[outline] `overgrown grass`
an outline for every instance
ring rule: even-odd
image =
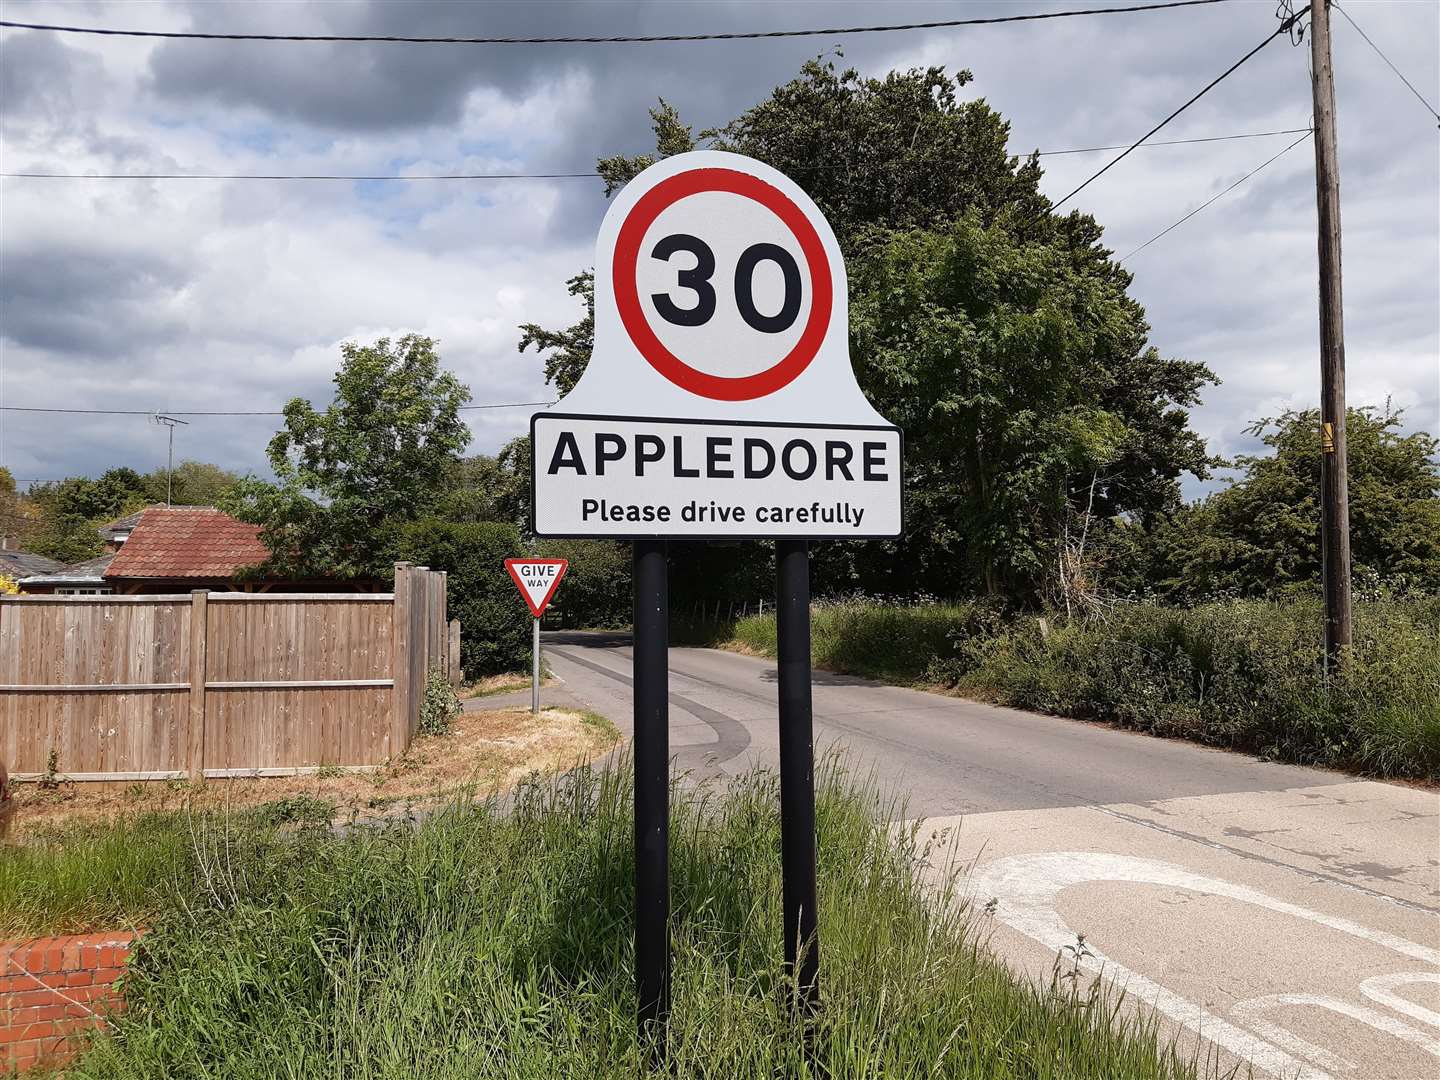
[[[789,1009],[781,958],[778,797],[773,776],[756,772],[722,794],[676,790],[672,826],[674,996],[670,1071],[649,1069],[636,1035],[631,944],[633,845],[629,774],[585,770],[523,790],[505,812],[460,801],[416,830],[398,826],[345,833],[243,829],[197,842],[173,880],[189,882],[136,950],[125,986],[128,1008],[67,1076],[102,1078],[454,1078],[809,1077],[937,1077],[1050,1080],[1192,1077],[1196,1068],[1158,1044],[1152,1024],[1097,987],[1058,976],[1047,989],[1017,979],[983,949],[960,907],[926,888],[916,835],[895,836],[884,826],[892,811],[831,768],[822,773],[818,806],[824,1004],[807,1059],[803,1025]]]
[[[1353,656],[1327,676],[1324,670],[1320,608],[1315,602],[1226,602],[1185,609],[1138,605],[1120,607],[1106,619],[1042,624],[1037,617],[1007,617],[986,604],[901,606],[855,603],[816,607],[813,617],[814,660],[823,667],[897,682],[942,684],[967,694],[1054,714],[1107,721],[1157,734],[1185,737],[1298,763],[1338,767],[1373,775],[1440,780],[1440,600],[1357,604]],[[741,620],[734,638],[762,654],[774,655],[775,622],[769,617]]]
[[[227,815],[155,812],[119,818],[112,823],[78,823],[41,830],[21,845],[0,847],[0,940],[145,925],[173,907],[179,897],[195,895],[201,887],[196,852],[219,837],[243,834],[254,848],[287,846],[283,834],[296,828],[315,827],[329,823],[335,806],[322,800],[301,795]]]

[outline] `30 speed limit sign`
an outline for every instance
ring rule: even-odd
[[[627,186],[607,215],[597,243],[595,346],[585,376],[556,408],[532,417],[535,531],[541,536],[854,538],[898,535],[901,530],[901,435],[864,400],[849,361],[844,264],[830,228],[813,202],[783,174],[746,157],[710,151],[676,155],[647,169]]]

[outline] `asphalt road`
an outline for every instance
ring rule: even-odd
[[[1440,1077],[1440,793],[1256,760],[1243,755],[817,672],[813,692],[817,747],[838,749],[899,796],[897,818],[923,818],[936,879],[957,871],[995,947],[1016,967],[1046,979],[1059,950],[1085,935],[1085,966],[1123,985],[1132,999],[1151,1007],[1184,1043],[1286,1080],[1435,1080]],[[715,780],[777,761],[775,666],[765,661],[712,650],[671,649],[671,751],[678,769]],[[546,634],[546,657],[559,682],[544,692],[548,702],[583,705],[610,718],[628,738],[631,728],[629,639],[621,635],[557,632]]]

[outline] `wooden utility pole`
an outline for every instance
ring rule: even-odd
[[[1344,339],[1341,273],[1341,231],[1335,109],[1328,0],[1314,0],[1311,6],[1311,55],[1318,220],[1319,302],[1321,364],[1321,538],[1326,656],[1335,661],[1352,642],[1351,558],[1349,533]]]

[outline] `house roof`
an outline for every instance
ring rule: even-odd
[[[108,553],[95,558],[67,566],[57,563],[53,565],[57,568],[47,572],[32,574],[19,580],[18,584],[25,586],[47,585],[52,586],[85,585],[96,585],[103,584],[103,575],[115,555]]]
[[[243,568],[264,563],[270,554],[259,538],[260,527],[242,522],[217,509],[205,507],[146,508],[103,575],[108,579],[230,578]]]
[[[138,523],[146,510],[160,508],[159,503],[135,512],[101,526],[97,530],[100,536],[107,540],[124,539]]]
[[[16,578],[37,574],[51,573],[63,567],[63,563],[37,554],[16,550],[0,550],[0,572],[9,577]]]

